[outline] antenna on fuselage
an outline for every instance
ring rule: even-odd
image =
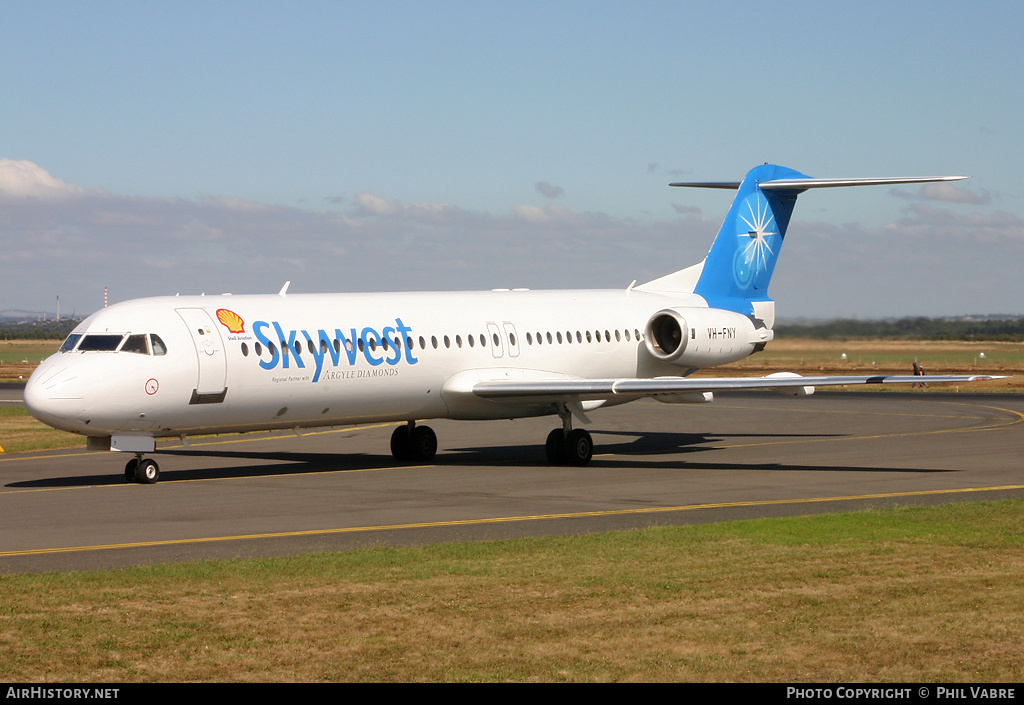
[[[287,280],[281,289],[278,295],[282,297],[286,297],[288,288],[289,288],[290,284],[290,280]]]

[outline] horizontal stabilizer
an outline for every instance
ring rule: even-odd
[[[970,178],[965,176],[940,176],[938,177],[892,177],[870,178],[812,178],[778,179],[763,181],[757,185],[763,191],[802,191],[814,188],[825,188],[872,185],[890,185],[899,184],[955,181]],[[742,182],[675,182],[668,185],[679,187],[726,189],[737,189]]]
[[[871,178],[835,179],[818,179],[814,178],[800,179],[782,179],[767,181],[758,185],[762,191],[771,190],[789,191],[787,190],[801,191],[814,188],[823,188],[874,185],[886,185],[954,181],[966,179],[966,176],[941,176],[939,177],[893,177]]]
[[[723,189],[734,190],[740,187],[741,182],[737,181],[733,181],[729,182],[682,182],[670,183],[669,186],[680,187],[706,188],[715,189]]]

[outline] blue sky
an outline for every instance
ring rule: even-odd
[[[764,3],[576,2],[52,2],[0,1],[5,31],[0,47],[0,296],[0,309],[51,310],[58,294],[65,310],[94,311],[108,285],[113,300],[177,292],[274,293],[289,279],[292,291],[624,286],[694,263],[703,256],[729,204],[729,194],[667,188],[674,179],[738,179],[756,163],[780,163],[813,176],[971,175],[957,190],[841,189],[801,196],[771,290],[781,316],[1024,313],[1012,280],[1024,262],[1024,194],[1015,173],[1021,150],[1024,5],[1007,2]],[[51,185],[41,192],[24,186],[27,180]]]

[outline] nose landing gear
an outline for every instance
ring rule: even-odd
[[[159,467],[157,463],[150,459],[145,459],[141,453],[136,453],[136,457],[128,461],[125,467],[125,478],[126,482],[134,482],[142,484],[153,484],[157,482],[159,478]]]

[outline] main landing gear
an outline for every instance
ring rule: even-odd
[[[546,458],[553,465],[585,466],[591,461],[593,450],[593,441],[590,433],[583,429],[572,429],[571,415],[564,404],[558,404],[557,409],[563,423],[562,428],[556,428],[549,433],[545,445]]]
[[[390,443],[392,454],[396,460],[403,461],[429,462],[434,458],[437,448],[437,438],[433,430],[427,426],[416,426],[414,421],[410,421],[405,425],[395,428]]]
[[[590,463],[593,452],[593,440],[591,434],[585,429],[572,429],[572,416],[565,404],[557,404],[556,408],[563,423],[562,427],[552,430],[546,439],[545,450],[548,461],[553,465],[584,466]],[[393,456],[398,461],[427,463],[433,460],[437,449],[437,436],[429,426],[416,426],[415,421],[410,421],[406,424],[395,428],[392,435],[390,445]]]
[[[157,482],[159,478],[159,467],[157,463],[150,459],[145,459],[141,453],[136,453],[134,458],[128,461],[125,467],[125,480],[128,482],[136,482],[142,484],[153,484]]]

